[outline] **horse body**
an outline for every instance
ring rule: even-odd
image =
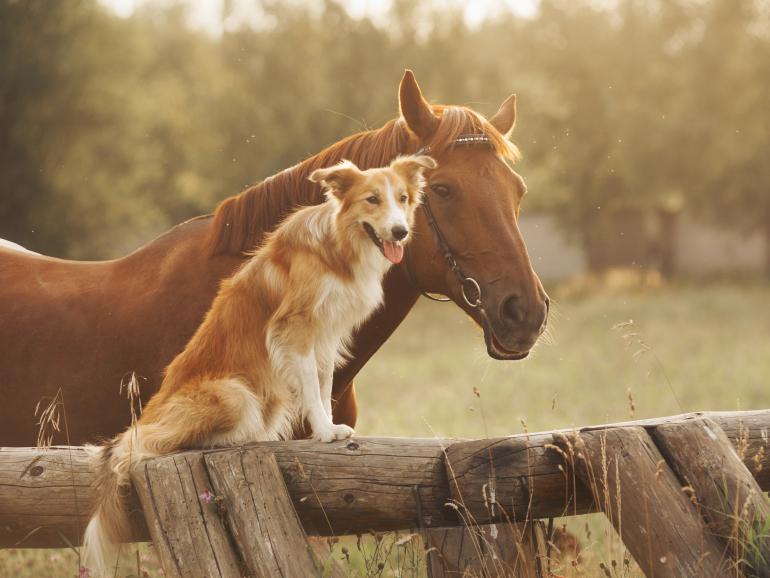
[[[455,190],[446,198],[428,193],[435,214],[464,268],[477,279],[486,307],[469,307],[422,212],[417,217],[409,258],[390,270],[384,281],[384,304],[355,335],[348,364],[334,372],[334,422],[355,426],[357,414],[352,379],[403,320],[423,290],[446,294],[483,328],[490,356],[515,360],[526,355],[543,329],[547,311],[547,298],[530,264],[516,221],[524,184],[503,160],[510,152],[503,135],[513,127],[515,104],[510,98],[490,121],[462,107],[430,107],[409,71],[400,86],[401,117],[376,130],[353,136],[222,203],[213,215],[189,220],[124,258],[101,262],[73,262],[0,247],[0,445],[29,445],[35,442],[38,428],[34,415],[36,404],[45,405],[61,388],[67,432],[56,440],[76,444],[114,435],[130,422],[129,402],[119,394],[121,383],[136,374],[143,400],[148,400],[161,384],[164,368],[183,348],[198,327],[217,292],[221,280],[233,274],[260,240],[298,205],[317,204],[323,199],[317,186],[306,179],[312,171],[348,158],[364,169],[385,165],[401,154],[410,154],[429,145],[440,166],[428,184]],[[486,134],[489,142],[482,147],[453,147],[458,138],[467,133]]]
[[[28,253],[33,254],[38,254],[18,244],[5,239],[0,239],[0,250],[5,249]]]
[[[129,400],[120,393],[120,385],[136,374],[142,398],[146,402],[159,387],[165,366],[182,350],[203,319],[223,279],[233,274],[246,259],[231,255],[207,255],[205,249],[213,218],[207,217],[186,222],[126,257],[104,262],[77,262],[0,249],[0,273],[4,323],[0,323],[0,349],[3,361],[0,365],[0,444],[10,446],[34,445],[39,430],[34,413],[39,401],[44,408],[61,388],[67,421],[67,439],[56,437],[61,442],[80,444],[121,432],[130,422]],[[419,295],[400,271],[391,273],[385,280],[386,307],[376,313],[359,333],[352,348],[353,359],[334,376],[335,417],[339,423],[356,424],[355,396],[350,381],[404,318]]]
[[[134,372],[139,376],[145,401],[157,387],[164,367],[183,347],[201,321],[218,288],[219,280],[231,274],[241,261],[227,256],[205,259],[201,248],[210,219],[186,222],[137,251],[121,259],[101,262],[77,262],[0,250],[0,272],[4,322],[0,324],[0,350],[4,355],[0,370],[0,439],[4,445],[31,445],[35,441],[38,428],[34,414],[38,401],[44,408],[61,387],[67,416],[68,442],[81,443],[125,426],[130,418],[127,401],[119,397],[120,384]]]

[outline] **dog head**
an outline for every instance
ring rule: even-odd
[[[337,217],[341,228],[357,235],[365,235],[391,263],[398,264],[404,257],[404,243],[408,240],[416,208],[421,201],[424,182],[423,170],[437,168],[437,163],[431,157],[423,155],[417,156],[399,156],[387,167],[369,169],[363,172],[352,162],[345,160],[334,166],[316,170],[309,177],[311,181],[321,183],[324,187],[328,201],[338,205]]]

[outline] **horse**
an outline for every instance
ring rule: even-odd
[[[402,154],[429,154],[438,161],[438,168],[430,172],[423,205],[416,218],[413,239],[401,264],[392,268],[383,282],[384,304],[355,334],[348,361],[334,372],[334,422],[356,426],[357,405],[353,378],[407,315],[421,295],[444,295],[462,309],[481,327],[489,356],[512,361],[526,357],[546,326],[549,300],[532,266],[517,221],[526,183],[512,168],[520,153],[508,138],[516,121],[516,95],[509,97],[489,120],[467,107],[428,104],[412,72],[406,70],[398,88],[400,115],[377,129],[357,133],[220,203],[213,214],[192,218],[122,258],[95,262],[68,261],[0,246],[0,446],[32,445],[38,436],[37,410],[52,402],[62,412],[61,442],[80,444],[115,435],[130,423],[132,410],[121,392],[129,381],[138,387],[140,399],[148,400],[161,384],[164,368],[182,350],[203,319],[223,279],[233,275],[260,241],[297,207],[323,202],[320,187],[307,178],[314,171],[348,158],[363,170],[386,165]]]

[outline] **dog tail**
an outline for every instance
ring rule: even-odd
[[[86,446],[92,468],[97,474],[95,485],[96,501],[94,511],[85,531],[81,556],[81,564],[95,577],[112,575],[111,568],[116,564],[120,544],[131,539],[130,522],[123,498],[130,483],[130,470],[140,462],[152,456],[146,449],[142,452],[140,437],[140,427],[134,426],[101,446]]]

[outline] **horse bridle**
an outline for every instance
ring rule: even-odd
[[[476,279],[465,274],[460,267],[446,239],[441,230],[430,206],[428,197],[426,194],[421,205],[427,221],[433,232],[444,259],[449,268],[458,280],[462,297],[466,304],[473,309],[480,308],[480,312],[484,313],[482,306],[482,290]],[[431,300],[442,302],[451,301],[449,297],[438,297],[423,290],[419,285],[412,268],[411,255],[407,245],[406,256],[406,268],[409,279],[421,294]],[[454,142],[453,146],[461,145],[490,144],[490,140],[487,135],[481,134],[460,135]],[[414,154],[429,154],[431,146],[424,146]],[[470,287],[477,295],[472,299],[467,292]]]

